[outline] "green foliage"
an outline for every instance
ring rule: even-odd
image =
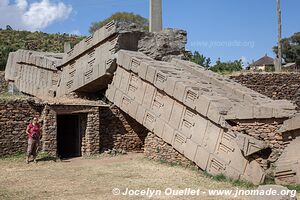
[[[7,60],[9,53],[15,51],[19,49],[24,49],[28,50],[54,52],[63,52],[64,42],[69,42],[75,44],[84,38],[82,37],[73,35],[65,34],[49,34],[41,32],[18,31],[12,30],[0,30],[0,70],[4,70],[6,65]]]
[[[220,59],[219,59],[214,66],[211,67],[210,70],[214,71],[214,72],[222,74],[226,74],[231,73],[237,71],[241,71],[243,68],[242,60],[236,60],[232,62],[233,61],[225,62],[221,62]]]
[[[195,51],[193,54],[189,55],[189,60],[195,63],[213,71],[217,73],[224,74],[229,74],[236,71],[240,71],[243,69],[243,65],[242,60],[236,60],[232,62],[231,61],[227,62],[221,62],[220,59],[217,61],[215,65],[211,66],[211,60],[209,57],[205,57],[202,53],[201,55],[198,51]]]
[[[12,161],[16,161],[23,160],[26,158],[26,154],[23,152],[19,152],[17,153],[16,153],[12,155],[0,156],[0,160]]]
[[[287,188],[290,190],[297,190],[295,191],[300,192],[300,185],[298,184],[294,184],[296,185],[287,185]]]
[[[277,184],[275,182],[275,178],[273,174],[267,174],[265,178],[264,184],[266,185],[270,185]]]
[[[215,181],[220,182],[226,182],[232,184],[233,186],[240,187],[248,189],[252,189],[255,188],[255,185],[247,181],[240,180],[236,180],[225,176],[224,174],[212,175],[205,171],[201,173],[203,173],[204,177],[205,176]]]
[[[125,12],[117,12],[108,18],[98,22],[93,22],[89,29],[89,33],[93,33],[102,27],[106,24],[113,20],[126,22],[130,23],[134,23],[145,30],[149,29],[148,28],[148,19],[145,18],[137,14]]]
[[[211,63],[211,59],[208,57],[209,58],[205,57],[202,53],[201,55],[198,51],[195,51],[194,54],[191,55],[190,60],[191,61],[206,68],[209,68]]]
[[[27,97],[27,96],[20,94],[21,95],[12,94],[8,92],[3,92],[5,93],[0,93],[0,102],[8,102],[18,99],[26,99]]]
[[[282,55],[284,60],[289,63],[294,62],[296,62],[299,67],[300,65],[300,32],[299,32],[297,33],[296,33],[292,36],[291,37],[282,39]],[[272,48],[276,55],[278,52],[278,47],[276,46]]]

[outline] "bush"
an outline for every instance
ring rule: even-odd
[[[71,35],[67,34],[49,34],[41,32],[18,31],[12,30],[0,30],[0,70],[4,70],[6,65],[7,59],[10,52],[16,51],[20,49],[49,52],[57,52],[55,53],[63,52],[64,42],[69,42],[75,44],[84,38],[80,36]]]
[[[89,33],[93,33],[102,27],[106,24],[113,20],[120,21],[122,21],[130,23],[134,23],[138,26],[145,30],[148,30],[148,19],[145,18],[137,14],[125,12],[118,12],[110,16],[110,17],[98,22],[93,22],[89,29]]]
[[[242,60],[236,60],[232,62],[231,61],[227,62],[221,62],[219,59],[214,66],[209,69],[217,73],[224,74],[231,73],[237,71],[241,71],[243,68]]]

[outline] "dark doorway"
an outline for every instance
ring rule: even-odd
[[[79,116],[77,115],[58,115],[57,118],[57,151],[59,157],[61,158],[65,158],[76,157],[81,156],[81,140],[79,126]]]

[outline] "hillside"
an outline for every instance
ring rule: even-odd
[[[5,69],[5,67],[9,52],[15,51],[19,49],[24,49],[38,51],[59,52],[63,52],[64,42],[68,41],[72,44],[78,43],[83,37],[73,35],[65,34],[49,34],[41,32],[18,31],[12,30],[0,30],[0,71]]]

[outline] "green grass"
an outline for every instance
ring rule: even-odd
[[[186,169],[195,171],[208,178],[217,182],[224,182],[229,183],[234,186],[236,187],[248,189],[254,189],[257,187],[252,183],[247,181],[241,180],[236,180],[225,176],[224,174],[212,175],[205,171],[200,170],[196,165],[191,162],[191,165],[187,166],[184,165],[180,163],[169,162],[165,160],[156,160],[158,161],[154,161],[160,164],[167,165],[173,167],[183,167]],[[152,161],[153,161],[147,158],[145,159]]]
[[[6,101],[18,99],[25,99],[28,97],[22,94],[20,94],[16,95],[18,94],[14,94],[7,92],[3,92],[5,93],[1,93],[0,96],[0,101],[2,100]]]
[[[257,187],[252,183],[247,181],[241,180],[236,180],[228,177],[223,174],[213,175],[212,175],[205,171],[201,171],[202,174],[207,177],[215,181],[220,182],[226,182],[232,184],[232,185],[237,187],[249,189],[253,189]]]
[[[157,162],[161,164],[173,167],[181,167],[188,168],[192,170],[198,170],[198,167],[192,162],[190,162],[190,163],[186,165],[179,162],[172,162],[161,159],[159,160],[154,160],[154,162]],[[152,161],[153,161],[153,160],[146,158],[147,160]]]
[[[22,152],[18,152],[20,153],[11,154],[13,155],[0,156],[0,160],[7,161],[12,161],[16,162],[20,161],[25,160],[27,156],[26,153]],[[37,160],[48,161],[56,161],[56,157],[49,154],[45,152],[39,152],[37,158]]]
[[[297,190],[295,191],[300,192],[300,184],[294,184],[290,185],[287,185],[286,187],[291,190]]]
[[[274,176],[268,175],[266,175],[264,183],[266,185],[271,185],[276,184],[275,181],[275,180]]]
[[[16,153],[11,155],[4,156],[0,156],[0,160],[13,161],[18,161],[22,159],[25,159],[26,158],[26,154],[23,152],[18,152],[20,153]]]

